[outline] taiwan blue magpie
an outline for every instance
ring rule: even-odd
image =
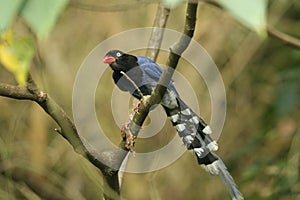
[[[244,198],[239,191],[233,179],[222,160],[215,154],[211,151],[216,151],[218,147],[217,143],[211,137],[212,130],[206,123],[181,100],[172,80],[171,80],[161,101],[161,104],[174,127],[175,127],[178,133],[187,149],[193,150],[197,158],[198,163],[202,166],[212,175],[216,174],[220,176],[227,187],[231,195],[233,200],[240,200]],[[153,61],[147,57],[130,55],[119,50],[110,50],[104,57],[103,62],[109,65],[113,71],[112,78],[120,90],[129,92],[131,95],[140,100],[145,96],[152,94],[157,84],[162,73],[162,69]]]

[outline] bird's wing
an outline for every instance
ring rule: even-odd
[[[138,60],[139,67],[145,72],[145,76],[147,77],[144,77],[145,84],[148,84],[150,82],[155,84],[156,85],[162,73],[162,68],[157,64],[149,58],[142,56],[137,56]],[[174,81],[172,79],[170,83],[171,84],[167,87],[172,90],[178,95],[178,93],[174,85]],[[148,80],[152,79],[151,80],[151,81]],[[147,81],[148,83],[146,83]]]
[[[153,80],[153,82],[157,83],[162,73],[162,69],[154,62],[150,59],[146,57],[142,56],[137,56],[138,60],[139,67],[145,72],[146,78],[149,78]]]

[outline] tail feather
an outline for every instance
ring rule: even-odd
[[[210,135],[212,132],[210,127],[185,104],[182,100],[178,99],[179,107],[173,108],[171,109],[164,106],[164,108],[171,121],[173,125],[177,130],[178,133],[187,149],[192,150],[195,152],[197,158],[198,164],[202,166],[212,175],[219,175],[230,193],[233,200],[242,200],[244,199],[241,193],[238,189],[236,184],[232,176],[231,176],[222,160],[215,154],[211,151],[216,151],[218,148],[217,142],[213,140]]]
[[[178,107],[173,108],[169,108],[164,106],[164,108],[171,121],[173,125],[176,129],[184,144],[188,149],[194,149],[199,157],[203,157],[211,151],[216,151],[218,148],[216,141],[213,140],[210,135],[212,132],[210,126],[205,123],[203,119],[202,119],[195,113],[180,99],[178,99]],[[202,156],[199,155],[202,154]]]
[[[216,154],[215,156],[219,159],[215,161],[210,165],[213,165],[212,170],[214,171],[210,172],[212,171],[209,172],[212,173],[219,175],[222,180],[224,184],[227,188],[233,200],[242,200],[244,199],[243,196],[239,190],[233,178],[227,169],[225,165],[221,159]]]

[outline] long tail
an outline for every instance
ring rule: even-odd
[[[242,200],[244,199],[241,193],[238,189],[236,184],[232,176],[231,176],[221,158],[216,155],[211,151],[216,151],[218,148],[217,142],[213,140],[210,135],[212,132],[211,128],[185,104],[182,100],[178,99],[178,104],[181,106],[171,109],[164,106],[164,108],[172,123],[173,124],[187,149],[193,150],[197,158],[198,163],[202,166],[212,175],[219,175],[230,193],[233,200]]]
[[[243,196],[239,190],[233,178],[227,169],[225,165],[221,159],[215,154],[213,154],[214,156],[218,158],[218,160],[214,161],[211,165],[205,166],[206,170],[212,174],[212,175],[216,174],[220,176],[223,182],[227,188],[230,193],[233,200],[242,200],[244,199]]]

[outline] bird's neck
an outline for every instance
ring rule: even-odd
[[[137,66],[138,66],[137,59],[135,56],[129,55],[127,54],[125,57],[124,55],[120,61],[120,63],[123,67],[121,68],[125,71],[123,72],[127,72]]]

